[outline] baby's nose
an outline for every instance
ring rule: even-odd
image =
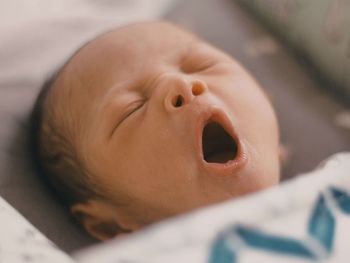
[[[184,106],[192,101],[195,97],[200,95],[204,93],[206,91],[207,87],[205,83],[199,80],[195,80],[188,83],[185,83],[185,82],[181,85],[177,85],[169,90],[165,100],[165,105],[166,109],[170,111],[175,110]]]

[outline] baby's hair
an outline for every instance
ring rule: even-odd
[[[48,99],[53,88],[62,88],[54,85],[60,73],[64,67],[55,73],[45,81],[37,98],[30,116],[30,147],[34,163],[38,173],[43,180],[57,195],[62,202],[69,207],[76,203],[87,201],[88,199],[101,196],[96,189],[98,188],[92,182],[89,173],[83,164],[74,144],[65,131],[61,128],[62,124],[58,124],[54,113],[56,105],[52,105],[52,103],[48,103]],[[68,118],[71,116],[65,116]]]

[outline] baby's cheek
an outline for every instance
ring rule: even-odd
[[[260,167],[262,168],[255,171],[255,178],[253,184],[255,188],[254,191],[258,191],[261,190],[277,185],[279,181],[279,165],[275,162],[269,162],[265,160],[264,166]]]

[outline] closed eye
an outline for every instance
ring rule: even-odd
[[[142,108],[145,103],[145,100],[138,100],[133,102],[127,106],[127,109],[123,115],[114,127],[111,134],[114,134],[115,130],[129,117],[141,108]]]
[[[128,109],[124,115],[119,123],[123,122],[126,119],[142,107],[145,103],[145,101],[143,100],[139,100],[141,101],[136,101],[129,105]]]
[[[204,71],[210,68],[216,64],[216,61],[211,60],[207,60],[209,61],[206,61],[202,63],[196,68],[196,72],[199,72]]]
[[[183,68],[183,70],[184,72],[189,74],[202,72],[209,69],[214,66],[215,66],[217,62],[213,60],[210,59],[197,64],[196,65],[192,64],[188,66]]]

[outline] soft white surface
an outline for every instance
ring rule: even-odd
[[[16,211],[4,200],[0,196],[0,262],[17,263],[27,262],[46,263],[48,262],[53,263],[70,263],[74,262],[71,258],[59,249],[36,229],[23,217]]]
[[[100,18],[106,18],[113,19],[124,22],[128,20],[131,21],[135,19],[153,18],[163,12],[173,0],[58,0],[32,0],[28,1],[24,0],[0,0],[0,19],[2,28],[17,25],[22,25],[30,21],[36,21],[44,19],[81,17]]]
[[[132,22],[157,19],[166,11],[175,0],[61,0],[57,1],[51,0],[10,0],[0,0],[0,83],[7,83],[22,79],[39,83],[52,71],[65,61],[71,53],[85,42],[96,35],[115,27]]]
[[[80,263],[101,262],[168,262],[208,262],[209,249],[218,234],[229,227],[236,224],[242,224],[256,227],[272,234],[300,239],[305,238],[305,226],[316,201],[322,193],[326,192],[329,186],[337,187],[350,193],[350,152],[336,155],[324,162],[315,170],[277,187],[234,201],[230,201],[199,210],[192,213],[169,220],[134,234],[124,239],[114,241],[78,252],[75,257]],[[305,262],[302,258],[290,257],[283,255],[273,254],[254,249],[242,251],[238,262]],[[327,262],[344,262],[350,257],[350,252],[347,248],[350,241],[349,237],[344,238],[344,235],[337,235],[335,254],[334,252]],[[344,217],[337,215],[337,232],[343,232],[350,227],[349,216],[345,216],[347,220],[343,221]],[[233,240],[235,247],[243,245],[237,240]],[[316,246],[314,250],[319,251]]]

